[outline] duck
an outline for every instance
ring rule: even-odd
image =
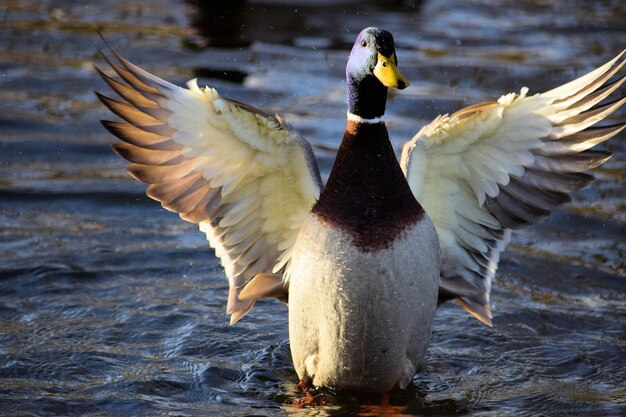
[[[259,298],[279,299],[288,307],[290,347],[294,366],[300,381],[309,385],[381,393],[410,384],[426,354],[436,310],[443,303],[452,300],[485,325],[492,326],[490,292],[501,255],[514,230],[541,222],[555,208],[570,201],[572,193],[593,181],[588,171],[610,159],[610,152],[590,149],[626,129],[626,123],[594,126],[622,106],[626,98],[604,102],[626,81],[626,74],[610,82],[624,66],[623,51],[612,60],[573,81],[546,92],[530,95],[528,88],[436,118],[405,143],[399,160],[391,143],[384,117],[389,89],[403,90],[410,84],[399,68],[394,40],[391,32],[371,26],[359,32],[346,65],[347,125],[328,180],[324,185],[310,144],[278,115],[270,114],[245,103],[223,97],[212,87],[199,87],[195,78],[184,88],[168,82],[131,63],[113,50],[102,54],[110,68],[109,74],[97,67],[96,71],[119,97],[114,98],[95,92],[104,105],[122,120],[102,120],[103,126],[120,140],[112,149],[129,163],[129,175],[148,185],[146,194],[186,221],[197,224],[219,259],[230,284],[226,310],[233,325],[249,313]]]

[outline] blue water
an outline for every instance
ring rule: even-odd
[[[109,149],[113,139],[97,122],[109,116],[91,90],[108,91],[91,66],[101,64],[96,26],[120,53],[157,75],[180,84],[194,76],[229,97],[281,114],[313,144],[326,176],[345,125],[343,73],[350,46],[358,30],[372,24],[390,29],[397,39],[400,67],[413,86],[392,96],[388,105],[388,126],[395,145],[399,145],[435,116],[527,86],[535,93],[556,86],[603,63],[626,47],[626,11],[622,1],[490,1],[360,2],[327,6],[306,2],[239,3],[226,12],[179,1],[41,1],[11,0],[0,3],[0,414],[9,416],[52,415],[364,416],[617,416],[626,414],[626,135],[615,137],[607,147],[616,155],[595,173],[599,181],[574,195],[574,201],[540,226],[517,233],[503,259],[493,291],[494,328],[486,328],[453,303],[438,310],[431,347],[410,388],[383,404],[382,398],[321,391],[325,404],[299,410],[291,404],[300,397],[289,351],[286,310],[280,302],[262,302],[239,324],[229,327],[225,309],[228,283],[202,233],[144,196],[144,187],[125,174],[125,164]],[[626,120],[623,109],[607,123]]]

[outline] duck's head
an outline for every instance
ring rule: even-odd
[[[397,67],[397,60],[393,37],[390,32],[374,27],[369,27],[360,32],[353,46],[346,68],[346,78],[348,86],[348,98],[349,112],[365,119],[372,119],[380,117],[384,114],[388,87],[403,89],[409,85],[408,81],[400,72]]]

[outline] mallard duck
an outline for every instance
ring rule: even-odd
[[[219,95],[212,87],[199,88],[194,79],[184,89],[148,73],[112,51],[117,63],[105,57],[121,82],[97,70],[122,101],[97,94],[105,105],[125,121],[103,121],[104,126],[122,141],[112,146],[116,152],[131,163],[128,170],[133,177],[149,185],[146,194],[187,221],[197,223],[222,263],[230,286],[226,309],[233,324],[246,315],[260,298],[277,298],[288,304],[290,343],[294,365],[300,379],[314,385],[382,392],[409,384],[427,349],[436,308],[442,302],[453,299],[480,321],[491,326],[490,290],[500,256],[514,229],[533,224],[549,215],[553,208],[570,200],[569,194],[593,180],[586,171],[605,162],[611,153],[588,150],[625,129],[626,123],[603,127],[591,127],[623,105],[626,98],[599,105],[625,82],[626,76],[608,83],[626,62],[618,57],[577,80],[541,94],[529,95],[527,89],[502,96],[497,101],[471,106],[451,115],[440,116],[419,131],[404,147],[398,162],[388,136],[384,118],[388,88],[404,89],[409,83],[400,72],[392,34],[370,26],[359,33],[346,66],[348,109],[346,130],[327,184],[323,186],[311,146],[279,117]]]

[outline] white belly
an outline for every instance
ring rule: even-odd
[[[353,245],[349,237],[325,224],[312,214],[307,219],[295,245],[290,267],[291,274],[289,288],[289,327],[292,358],[299,377],[312,379],[313,385],[386,392],[398,384],[402,389],[409,383],[424,355],[430,340],[432,323],[436,307],[439,278],[439,245],[434,227],[427,217],[399,235],[389,248],[367,253],[360,252]]]

